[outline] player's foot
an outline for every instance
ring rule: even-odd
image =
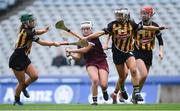
[[[117,95],[113,92],[111,95],[112,101],[113,99],[113,104],[117,104],[117,99],[116,101]]]
[[[128,95],[126,91],[122,91],[118,94],[124,99],[127,100],[128,99]]]
[[[13,105],[17,105],[15,104],[19,105],[23,105],[23,103],[19,101],[14,101]]]
[[[25,97],[29,98],[30,96],[27,90],[25,89],[22,90],[22,91]]]
[[[98,105],[97,102],[93,102],[91,105],[97,106]]]
[[[122,96],[121,91],[119,94],[119,101],[123,103],[124,102],[125,102],[124,98]]]
[[[137,101],[132,98],[131,99],[130,101],[134,104],[138,104],[138,101]]]
[[[131,101],[133,104],[137,104],[139,100],[140,101],[143,101],[143,99],[140,93],[135,93],[132,97]]]
[[[109,98],[109,96],[106,90],[104,93],[103,91],[103,97],[106,102]]]

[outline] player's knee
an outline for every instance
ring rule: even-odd
[[[103,83],[105,84],[101,84],[101,86],[102,90],[106,90],[107,88],[107,84]]]
[[[34,81],[38,79],[38,75],[36,74],[30,78],[33,80],[34,80]]]
[[[126,75],[122,76],[118,79],[121,81],[125,81],[126,77]]]
[[[97,86],[99,81],[98,79],[94,79],[93,78],[92,83]]]
[[[131,73],[132,76],[136,76],[137,74],[137,69],[136,68],[132,68],[130,69]]]
[[[147,78],[147,74],[143,74],[145,75],[141,75],[141,80],[145,80]]]

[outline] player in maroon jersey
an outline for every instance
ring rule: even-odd
[[[91,78],[92,84],[92,97],[93,101],[92,105],[97,105],[98,87],[98,82],[100,82],[100,85],[102,89],[104,101],[105,100],[107,101],[109,96],[108,95],[107,91],[108,83],[108,75],[109,71],[107,62],[106,58],[106,54],[104,52],[100,41],[99,38],[95,38],[97,39],[88,40],[89,44],[87,47],[82,47],[84,48],[79,47],[78,49],[72,49],[68,48],[66,49],[67,55],[67,56],[71,56],[73,59],[78,60],[79,60],[83,55],[86,62],[86,69],[88,73],[90,80]],[[92,30],[92,25],[91,21],[86,21],[81,24],[81,28],[82,34],[83,36],[87,36],[93,33]]]

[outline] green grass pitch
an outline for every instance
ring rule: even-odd
[[[0,111],[180,111],[180,104],[135,104],[137,105],[131,104],[102,104],[95,106],[94,106],[87,104],[26,104],[23,106],[14,106],[11,104],[0,104]]]

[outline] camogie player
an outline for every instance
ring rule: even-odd
[[[97,39],[88,40],[89,44],[87,47],[80,48],[80,47],[77,49],[71,49],[67,48],[66,51],[68,55],[66,56],[70,56],[74,59],[77,60],[84,56],[86,67],[86,69],[88,73],[89,77],[91,79],[92,85],[92,89],[91,87],[92,93],[92,97],[93,101],[92,105],[97,105],[98,88],[98,84],[100,81],[100,85],[103,93],[103,99],[107,101],[109,96],[108,95],[107,91],[108,83],[108,75],[109,71],[107,62],[106,58],[106,54],[105,54],[100,41],[99,38],[95,38]],[[93,33],[92,26],[92,25],[91,21],[86,21],[82,23],[81,26],[82,35],[85,37]]]
[[[150,46],[149,47],[149,48],[154,45],[154,40],[156,40],[152,37],[149,37],[137,34],[141,32],[141,34],[147,32],[147,33],[145,34],[152,36],[154,34],[158,35],[158,39],[160,47],[160,58],[163,58],[163,51],[162,47],[163,43],[161,35],[159,30],[150,30],[140,29],[142,30],[137,30],[134,32],[136,36],[135,37],[135,44],[139,43],[138,44],[135,48],[133,52],[135,56],[137,64],[137,66],[140,72],[141,79],[140,80],[140,91],[142,88],[142,84],[144,83],[146,74],[145,72],[148,72],[149,69],[148,64],[150,65],[152,62],[152,55],[149,53],[152,53],[152,51],[142,51],[142,47],[145,49],[145,42],[143,46],[142,45],[142,41],[146,39],[146,43],[149,43],[149,45],[146,44],[146,47]],[[126,65],[125,69],[126,69],[125,75],[121,78],[119,78],[116,84],[116,87],[114,91],[111,95],[112,99],[113,99],[113,103],[116,104],[117,102],[116,97],[117,99],[117,94],[119,91],[120,89],[119,98],[120,96],[119,100],[120,102],[124,102],[124,99],[128,99],[128,96],[124,88],[124,84],[128,74],[127,75],[128,71],[127,71],[128,69]],[[138,24],[141,26],[153,26],[158,27],[158,25],[154,23],[150,25],[148,22],[152,22],[150,20],[153,14],[153,9],[150,7],[145,7],[141,9],[141,14],[144,24],[141,22]],[[146,13],[143,11],[150,12],[145,14],[148,16],[142,15],[142,14]],[[109,39],[107,39],[107,41],[105,45],[107,48],[107,46]],[[142,63],[143,62],[144,60],[146,64],[147,63],[145,67]],[[140,48],[137,47],[140,46],[141,46]],[[146,34],[148,33],[149,31],[149,34]],[[146,69],[147,67],[147,70],[145,70]],[[148,42],[147,40],[148,38]]]
[[[121,89],[120,89],[123,93],[124,91],[124,99],[128,99],[127,93],[126,92],[124,88],[124,81],[127,76],[127,69],[129,69],[131,73],[131,75],[133,86],[133,91],[132,96],[133,100],[138,101],[143,101],[143,99],[140,93],[139,75],[137,70],[136,61],[132,51],[134,50],[134,35],[137,31],[142,29],[149,30],[160,30],[165,29],[165,27],[145,26],[141,24],[137,24],[132,20],[130,18],[130,14],[127,8],[123,8],[115,10],[115,14],[116,20],[113,21],[108,24],[107,28],[103,29],[103,31],[100,31],[83,38],[86,40],[99,37],[102,35],[106,34],[110,34],[112,37],[112,45],[113,61],[116,67],[119,77],[119,78],[123,79],[119,85]]]
[[[163,58],[163,44],[162,33],[158,30],[151,31],[141,29],[143,30],[139,30],[136,32],[135,41],[135,48],[134,53],[136,60],[137,66],[140,73],[140,90],[141,90],[144,84],[149,72],[150,67],[152,64],[153,55],[153,51],[155,44],[155,38],[157,38],[159,45],[159,56],[161,61]],[[152,20],[152,16],[154,15],[154,11],[152,7],[150,6],[145,6],[140,9],[141,20],[139,24],[149,26],[154,26],[158,27],[158,24],[153,21]]]
[[[12,68],[13,71],[18,81],[15,91],[15,100],[13,104],[16,105],[16,104],[20,105],[24,105],[23,104],[20,100],[20,95],[22,91],[24,95],[24,96],[28,98],[30,97],[26,89],[30,84],[38,79],[38,73],[36,69],[31,63],[31,61],[28,56],[30,52],[32,44],[32,42],[35,42],[43,46],[60,46],[60,43],[50,41],[42,40],[36,35],[40,35],[45,33],[48,31],[49,27],[39,30],[35,30],[36,20],[32,14],[23,14],[20,18],[20,20],[22,24],[20,27],[20,31],[19,31],[17,43],[16,43],[14,52],[12,54],[9,60],[9,67]],[[24,78],[26,73],[29,77],[28,79]]]

